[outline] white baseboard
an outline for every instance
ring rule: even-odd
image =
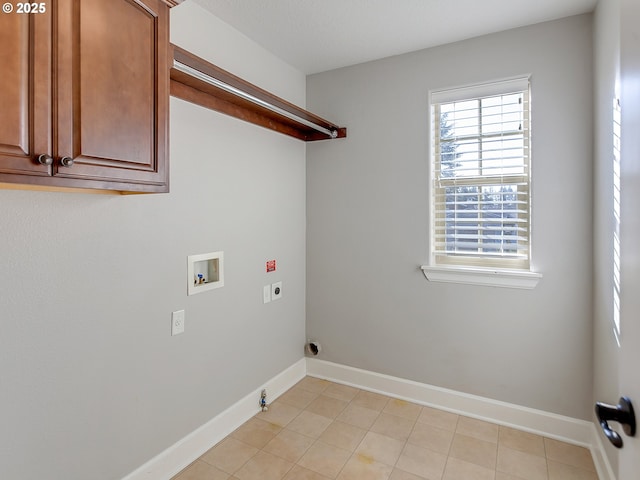
[[[595,466],[600,480],[616,480],[616,476],[606,454],[602,440],[603,433],[601,431],[596,425],[595,423],[592,423],[592,436],[591,451]]]
[[[123,480],[168,480],[175,475],[248,420],[260,410],[259,403],[260,393],[263,388],[268,389],[270,401],[275,399],[291,387],[306,375],[306,362],[303,358],[227,409],[125,477]]]
[[[591,422],[469,394],[338,364],[307,357],[307,375],[317,377],[428,406],[510,427],[577,445],[590,448],[600,480],[616,480],[603,448],[595,425]]]

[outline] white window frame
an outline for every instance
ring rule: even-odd
[[[430,237],[430,250],[429,263],[422,266],[423,272],[429,281],[470,284],[500,287],[530,289],[536,286],[542,275],[532,270],[531,253],[531,186],[530,163],[527,164],[526,174],[519,180],[525,179],[527,184],[522,187],[528,201],[528,249],[527,258],[523,261],[508,259],[497,259],[489,255],[472,257],[442,255],[442,251],[436,253],[435,244],[435,232],[436,226],[435,207],[437,188],[434,181],[435,177],[436,155],[434,143],[435,139],[435,129],[439,123],[433,119],[439,105],[453,102],[476,99],[526,91],[526,99],[530,101],[530,87],[529,76],[523,76],[487,83],[440,90],[429,91],[430,146],[430,162],[429,197],[431,218],[429,227]],[[530,131],[525,140],[530,152]],[[529,129],[529,116],[525,120]]]

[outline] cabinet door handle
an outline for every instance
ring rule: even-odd
[[[49,155],[45,154],[42,154],[37,157],[37,160],[39,164],[49,166],[53,164],[53,157]]]
[[[66,156],[60,159],[60,164],[65,167],[69,167],[73,166],[74,162],[74,159],[70,157]]]

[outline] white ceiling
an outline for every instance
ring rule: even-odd
[[[291,65],[305,73],[310,74],[443,44],[508,29],[592,11],[598,0],[193,0]]]

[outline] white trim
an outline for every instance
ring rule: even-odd
[[[456,101],[487,97],[497,95],[502,95],[529,90],[530,74],[524,76],[508,78],[491,82],[476,84],[470,84],[452,88],[436,89],[430,91],[430,103],[448,103]]]
[[[534,289],[542,277],[541,273],[522,271],[515,271],[482,268],[478,267],[438,266],[423,265],[421,268],[426,278],[430,281],[450,283],[455,283],[479,285],[495,287],[500,287],[524,289]]]
[[[253,391],[218,415],[125,477],[123,480],[169,480],[183,469],[261,410],[259,404],[261,389],[266,388],[269,394],[269,401],[272,401],[294,385],[306,375],[306,363],[304,357],[297,362],[265,383],[264,385]]]
[[[597,427],[595,423],[592,423],[592,435],[591,452],[598,476],[599,480],[616,480],[616,474],[615,474],[607,456],[602,441],[603,432]]]
[[[312,358],[307,358],[307,375],[316,377],[428,406],[514,428],[569,443],[589,448],[600,480],[617,480],[603,448],[598,432],[594,423],[587,421],[521,406],[413,381]]]
[[[313,376],[349,385],[439,409],[519,429],[574,444],[589,447],[592,441],[591,422],[534,409],[422,383],[316,359],[307,358],[307,374]]]

